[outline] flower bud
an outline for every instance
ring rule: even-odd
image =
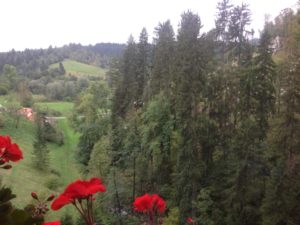
[[[5,169],[7,170],[12,168],[12,166],[10,165],[6,165],[0,168]]]
[[[32,192],[31,194],[32,198],[33,198],[37,200],[38,200],[38,197],[36,192]]]
[[[55,197],[52,193],[47,199],[47,201],[52,201]]]

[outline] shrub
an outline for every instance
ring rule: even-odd
[[[55,127],[49,123],[46,122],[44,125],[44,136],[46,141],[58,144],[59,145],[63,145],[64,143],[64,135],[62,131],[58,130],[59,129]]]

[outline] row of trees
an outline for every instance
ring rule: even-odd
[[[111,106],[106,101],[110,96],[104,87],[90,87],[88,92],[80,98],[76,112],[83,113],[84,117],[73,116],[73,122],[83,119],[78,127],[82,135],[79,143],[81,160],[87,166],[90,174],[107,178],[111,192],[103,201],[107,202],[115,213],[115,218],[105,217],[105,209],[100,210],[104,224],[130,224],[131,209],[130,204],[135,197],[146,192],[160,193],[168,202],[169,213],[163,224],[186,224],[187,217],[192,217],[201,224],[210,225],[218,224],[243,225],[265,224],[270,225],[299,224],[300,197],[299,193],[300,181],[299,165],[300,133],[300,72],[299,49],[300,13],[289,10],[283,11],[274,22],[267,22],[257,45],[253,39],[253,32],[248,29],[251,14],[247,5],[234,6],[227,0],[222,0],[217,7],[216,28],[207,33],[200,33],[202,25],[199,16],[190,11],[183,13],[176,37],[170,21],[160,23],[155,30],[154,45],[149,44],[147,30],[143,29],[137,44],[130,36],[122,60],[114,64],[109,73],[113,94]]]

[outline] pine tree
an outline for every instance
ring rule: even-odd
[[[44,124],[45,122],[45,117],[46,116],[39,112],[36,115],[35,119],[36,127],[36,139],[33,144],[33,153],[32,151],[33,157],[33,162],[35,167],[39,170],[43,171],[47,171],[49,167],[49,151],[47,148],[45,136]]]
[[[300,209],[299,198],[300,200],[299,192],[300,184],[299,180],[300,162],[299,158],[300,154],[300,139],[300,121],[299,117],[300,111],[300,74],[299,51],[294,45],[287,59],[286,65],[282,82],[283,91],[282,96],[282,108],[275,121],[273,127],[269,140],[270,144],[269,157],[271,165],[271,174],[267,183],[266,196],[262,205],[263,219],[263,224],[267,225],[276,224],[274,225],[285,224],[300,224],[299,209]]]
[[[148,43],[148,35],[147,31],[144,27],[140,33],[139,42],[137,45],[138,52],[137,55],[137,62],[135,82],[136,86],[135,88],[136,92],[134,97],[134,101],[135,101],[137,105],[142,106],[144,91],[146,85],[149,78],[149,67],[150,61],[149,63],[150,57],[150,46]]]
[[[172,66],[173,66],[175,42],[174,33],[173,29],[169,20],[167,22],[161,23],[156,27],[155,32],[156,36],[154,40],[155,45],[154,49],[153,58],[153,68],[150,79],[150,85],[151,95],[153,96],[160,93],[162,90],[165,94],[170,95],[171,93],[172,77],[173,71]]]
[[[248,47],[247,45],[247,41],[248,35],[251,33],[248,29],[247,31],[247,27],[250,23],[251,19],[251,13],[247,4],[242,3],[242,5],[240,6],[235,6],[232,10],[230,17],[229,29],[231,46],[230,46],[233,58],[237,61],[238,65],[242,64],[247,63],[248,59],[246,58],[245,58]]]
[[[112,117],[114,118],[115,116],[124,118],[129,110],[132,110],[134,106],[134,103],[137,91],[136,83],[137,71],[137,57],[138,51],[137,46],[132,36],[130,36],[127,44],[127,48],[125,50],[121,67],[120,72],[121,76],[114,94],[114,98],[112,108]]]
[[[206,59],[203,52],[201,50],[201,40],[199,39],[199,35],[201,24],[199,16],[189,11],[183,14],[178,35],[178,43],[176,51],[175,67],[176,73],[174,79],[174,87],[176,94],[176,124],[180,129],[182,140],[180,147],[180,151],[178,155],[177,174],[176,178],[177,192],[179,204],[180,216],[180,224],[184,224],[188,214],[192,207],[192,201],[196,199],[197,193],[199,186],[198,180],[200,179],[204,164],[202,152],[202,147],[198,137],[198,123],[200,116],[201,94],[205,81],[205,77],[203,73],[206,63]]]

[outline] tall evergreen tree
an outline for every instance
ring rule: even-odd
[[[49,151],[47,148],[45,136],[45,129],[44,131],[45,123],[45,117],[46,116],[41,113],[37,113],[35,121],[36,125],[36,139],[33,144],[33,150],[32,155],[33,153],[33,159],[34,167],[35,167],[39,170],[43,171],[47,171],[49,168]]]
[[[144,90],[146,85],[149,78],[149,67],[150,61],[149,63],[150,57],[150,46],[148,43],[148,35],[147,31],[144,27],[140,33],[139,42],[137,45],[138,52],[137,55],[137,60],[136,75],[135,80],[136,86],[135,88],[136,92],[134,98],[134,102],[135,100],[136,104],[141,105],[143,101]]]
[[[176,51],[175,68],[176,72],[174,82],[176,93],[176,126],[180,127],[182,139],[180,152],[178,154],[178,160],[176,181],[180,213],[180,224],[184,224],[187,216],[192,208],[192,201],[196,199],[197,193],[199,189],[199,180],[203,171],[203,156],[202,147],[199,141],[198,132],[198,126],[201,110],[201,103],[205,81],[204,71],[205,69],[206,61],[204,54],[201,50],[201,39],[199,39],[199,34],[201,26],[200,19],[198,15],[189,11],[182,14],[182,17],[178,34],[178,42]]]
[[[121,76],[114,94],[114,99],[112,107],[112,116],[125,117],[128,110],[133,109],[135,98],[137,91],[136,83],[137,71],[137,63],[138,51],[137,46],[132,36],[130,36],[127,43],[127,47],[125,50],[123,59],[120,71]]]
[[[235,6],[232,10],[230,17],[229,29],[230,37],[231,47],[232,56],[236,59],[238,64],[242,64],[247,63],[248,59],[250,58],[245,58],[245,53],[246,53],[248,49],[247,43],[248,35],[252,32],[248,30],[247,31],[247,27],[250,23],[251,19],[251,13],[249,9],[249,5],[242,3],[242,5],[240,6]]]
[[[167,22],[161,23],[156,27],[155,32],[156,36],[154,40],[155,48],[154,46],[153,61],[153,68],[150,79],[150,85],[151,95],[153,96],[157,94],[162,91],[166,94],[170,95],[171,88],[172,82],[173,66],[175,42],[174,33],[173,29],[169,20]]]
[[[300,224],[299,212],[300,206],[300,198],[299,191],[300,185],[299,178],[300,164],[299,155],[300,143],[299,139],[300,135],[300,78],[299,47],[297,43],[299,42],[299,36],[295,34],[294,29],[299,29],[299,24],[296,18],[300,19],[298,14],[294,19],[297,21],[294,27],[290,30],[288,42],[285,42],[285,48],[289,49],[283,71],[284,75],[282,77],[281,103],[282,108],[273,125],[272,131],[269,136],[270,148],[268,152],[271,168],[271,173],[267,183],[266,196],[262,205],[263,223],[265,225],[276,224],[274,225],[285,224]]]

